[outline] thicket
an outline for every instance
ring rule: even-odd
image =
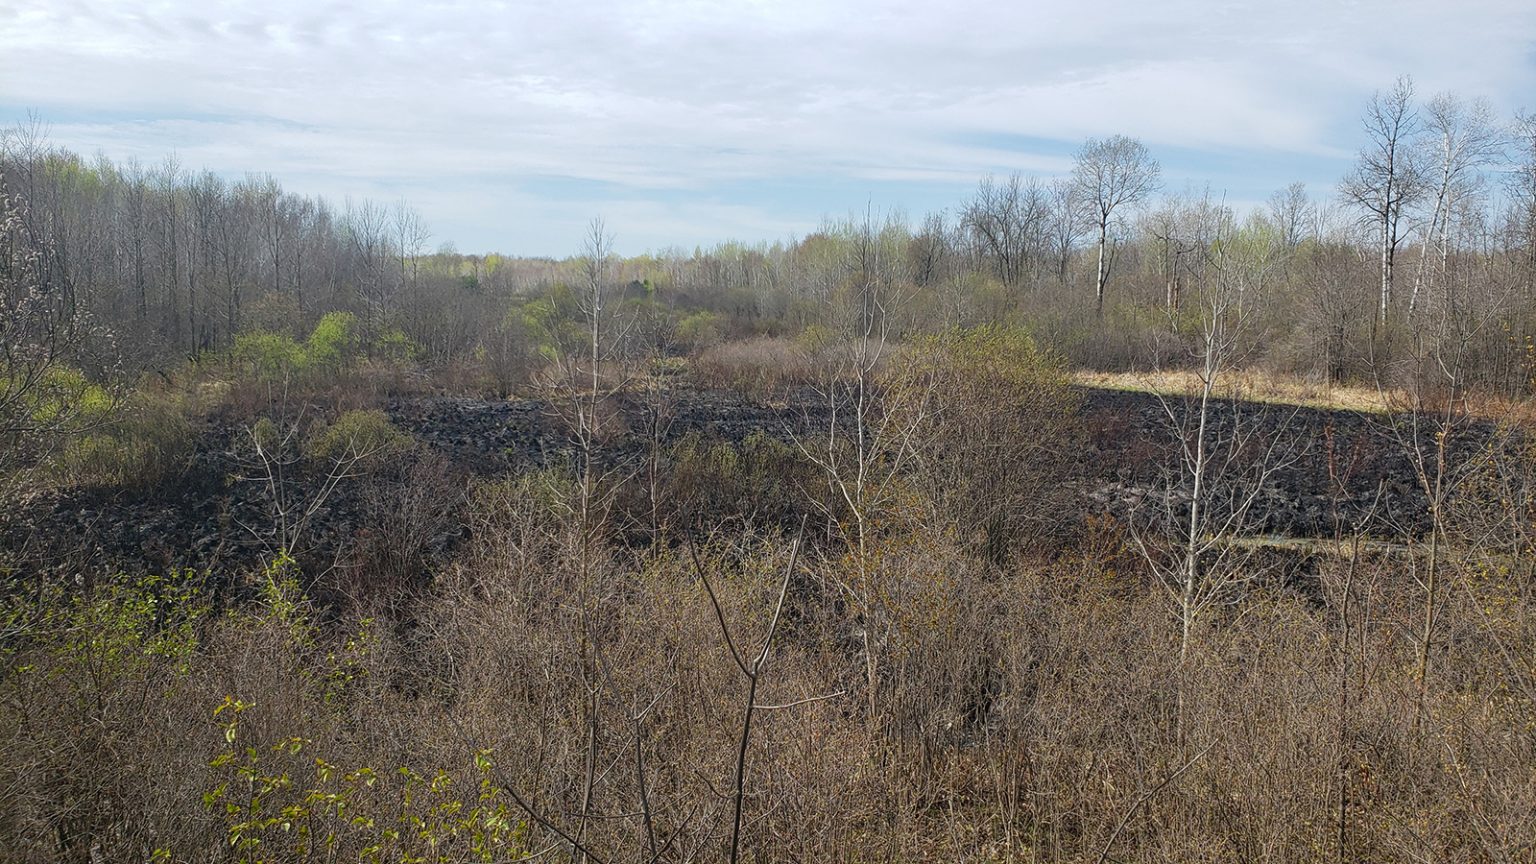
[[[211,605],[204,576],[17,586],[5,604],[0,710],[0,831],[11,860],[503,860],[536,853],[562,860],[664,860],[729,856],[737,765],[744,764],[742,858],[1053,861],[1108,860],[1519,860],[1536,833],[1530,656],[1535,649],[1528,558],[1453,555],[1423,713],[1415,712],[1420,592],[1399,554],[1359,552],[1323,562],[1314,592],[1260,584],[1200,622],[1184,659],[1165,599],[1122,533],[1101,524],[1088,547],[1050,560],[1029,556],[998,565],[969,552],[954,531],[913,523],[880,538],[875,584],[891,615],[855,610],[840,586],[853,567],[842,547],[808,542],[792,557],[793,535],[716,527],[679,546],[582,552],[583,533],[568,513],[576,481],[562,472],[508,478],[480,488],[463,516],[474,529],[469,547],[402,603],[369,604],[383,586],[364,579],[356,607],[317,606],[286,559],[250,576],[257,599],[232,609]],[[746,685],[731,653],[756,651],[775,616],[780,620],[754,697],[759,708],[740,763]],[[859,630],[879,626],[878,700],[870,706]]]

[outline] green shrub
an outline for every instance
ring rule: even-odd
[[[269,331],[251,331],[237,335],[232,352],[232,358],[241,372],[263,382],[277,382],[291,380],[304,370],[308,361],[305,348],[288,335]]]
[[[675,335],[677,341],[690,350],[696,350],[720,342],[723,326],[723,318],[718,314],[704,309],[688,315],[680,320],[676,326]]]
[[[335,754],[317,752],[316,742],[304,737],[273,735],[243,721],[253,704],[228,696],[213,712],[222,729],[225,746],[211,762],[221,781],[203,796],[203,805],[222,819],[229,848],[239,861],[300,860],[412,861],[421,862],[520,860],[528,855],[528,826],[494,778],[493,751],[484,748],[473,753],[478,781],[471,792],[443,769],[420,772],[404,765],[393,768],[343,765]]]
[[[415,360],[420,354],[420,346],[399,328],[389,328],[380,334],[374,341],[372,349],[374,355],[385,362],[397,365],[405,365]]]
[[[179,392],[141,389],[131,394],[109,415],[104,416],[87,431],[66,440],[61,448],[47,461],[47,474],[56,481],[73,485],[141,489],[154,485],[177,473],[187,464],[196,444],[198,407],[191,395]]]
[[[57,366],[49,369],[29,387],[9,386],[0,387],[0,392],[24,391],[21,400],[32,424],[46,426],[88,427],[106,420],[117,403],[113,394],[105,388],[88,380],[83,373],[70,367]]]
[[[355,457],[372,457],[398,454],[413,444],[410,435],[397,429],[382,411],[372,410],[346,411],[330,424],[320,424],[310,432],[303,445],[303,455],[313,460],[337,460]]]
[[[330,370],[342,368],[353,361],[357,349],[356,320],[354,314],[347,312],[331,312],[323,316],[316,325],[308,338],[305,349],[307,363],[315,367]]]
[[[104,579],[84,590],[70,583],[32,580],[26,591],[0,599],[0,746],[0,832],[7,861],[172,860],[164,852],[170,811],[183,806],[175,794],[175,781],[192,775],[205,761],[191,725],[178,726],[177,707],[201,684],[194,671],[200,659],[201,637],[210,611],[195,577],[180,575],[116,581]]]

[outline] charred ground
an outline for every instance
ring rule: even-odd
[[[225,414],[206,420],[192,457],[168,480],[146,489],[56,489],[32,494],[7,526],[5,541],[32,570],[72,569],[83,578],[144,570],[192,569],[213,572],[250,568],[269,552],[253,528],[272,518],[264,484],[248,480],[251,464],[241,455],[249,424]],[[1353,527],[1369,513],[1379,525],[1423,530],[1427,504],[1404,446],[1413,439],[1413,424],[1402,417],[1217,399],[1210,414],[1213,441],[1244,439],[1234,462],[1234,479],[1244,483],[1265,458],[1279,464],[1262,482],[1249,532],[1285,538],[1323,538]],[[488,400],[469,398],[421,397],[389,400],[382,408],[392,423],[419,445],[356,481],[340,485],[315,518],[307,555],[332,564],[369,535],[377,500],[392,489],[431,483],[457,501],[478,480],[569,465],[577,455],[559,405],[540,399]],[[1060,516],[1071,526],[1096,513],[1125,520],[1151,517],[1177,485],[1180,426],[1191,420],[1192,400],[1140,392],[1079,387],[1068,485],[1073,506]],[[665,466],[681,441],[739,447],[756,435],[790,446],[825,434],[832,419],[825,400],[812,388],[797,388],[775,399],[756,399],[733,391],[678,387],[664,392],[621,395],[610,400],[615,430],[602,444],[601,459],[633,475],[654,451]],[[425,525],[422,566],[448,559],[468,530],[450,508]],[[1469,428],[1453,443],[1461,457],[1489,444],[1495,429],[1483,425]],[[791,518],[804,504],[785,500],[778,513]],[[1417,439],[1427,450],[1431,433],[1423,430]]]

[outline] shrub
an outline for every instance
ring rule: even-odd
[[[288,335],[269,331],[250,331],[236,336],[231,356],[240,371],[258,381],[266,383],[275,383],[293,380],[305,367],[308,359],[304,347]]]
[[[190,846],[197,841],[197,819],[185,820],[188,808],[179,783],[199,772],[207,757],[188,744],[197,740],[195,728],[177,708],[195,688],[200,631],[210,612],[195,578],[181,575],[166,578],[148,577],[90,586],[84,591],[57,583],[42,583],[40,589],[0,600],[0,669],[0,838],[7,860],[171,860],[160,853],[173,832]]]
[[[696,378],[702,386],[721,389],[733,389],[750,396],[769,399],[778,395],[788,388],[814,381],[815,369],[806,352],[797,344],[781,338],[757,337],[747,340],[723,343],[706,348],[693,362]]]
[[[821,496],[827,489],[798,450],[758,428],[753,430],[739,444],[710,438],[692,430],[669,447],[666,453],[665,489],[662,497],[671,522],[692,525],[712,525],[726,519],[736,519],[764,529],[791,530],[813,506],[812,496]],[[826,499],[819,504],[829,512],[838,512],[838,501]]]
[[[397,454],[410,446],[412,442],[410,435],[397,429],[381,410],[354,410],[345,412],[332,423],[322,424],[311,430],[304,443],[303,456],[316,461],[379,457]]]
[[[185,467],[194,449],[198,433],[197,420],[200,410],[194,395],[181,391],[145,387],[128,395],[119,407],[87,431],[68,439],[47,463],[47,473],[55,482],[90,487],[113,487],[140,490],[148,488],[176,474]]]
[[[688,350],[698,350],[720,341],[722,331],[723,319],[719,314],[706,310],[700,310],[684,317],[678,322],[675,332],[675,339]]]
[[[1063,487],[1072,470],[1076,399],[1061,363],[1019,329],[986,326],[924,338],[906,347],[886,377],[886,402],[903,426],[913,429],[917,481],[939,517],[950,522],[994,560],[1011,550],[1058,532],[1068,523],[1071,499]]]
[[[483,338],[475,353],[475,358],[484,370],[494,388],[503,393],[511,392],[528,384],[547,360],[540,350],[538,325],[520,308],[514,308],[507,313],[496,327]]]
[[[354,314],[347,312],[332,312],[322,316],[308,338],[305,348],[305,359],[309,365],[327,370],[336,370],[348,365],[355,356],[357,347],[356,320]]]
[[[389,328],[381,333],[374,341],[371,351],[382,361],[399,366],[403,366],[412,362],[420,355],[420,347],[400,328]]]
[[[229,846],[242,861],[275,860],[441,861],[492,862],[526,857],[527,825],[493,778],[494,752],[485,748],[473,754],[479,781],[467,795],[462,780],[441,769],[419,772],[408,765],[388,766],[344,761],[354,754],[321,752],[309,738],[254,730],[243,720],[252,703],[229,696],[213,710],[227,744],[210,762],[220,781],[203,796],[204,805],[221,817]]]

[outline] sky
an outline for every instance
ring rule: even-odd
[[[425,2],[0,0],[0,125],[39,117],[54,145],[154,164],[173,151],[183,165],[234,177],[270,173],[289,190],[328,198],[410,202],[429,222],[435,245],[450,241],[461,251],[562,257],[578,250],[587,223],[600,214],[623,255],[712,244],[788,240],[850,213],[954,211],[985,174],[1064,175],[1085,138],[1123,134],[1141,139],[1163,166],[1165,190],[1205,189],[1241,208],[1296,180],[1328,199],[1363,141],[1359,114],[1371,94],[1410,74],[1422,96],[1444,91],[1487,99],[1501,115],[1536,107],[1536,3],[1529,0],[1291,0],[1283,3],[1188,0],[837,2],[830,0]]]

